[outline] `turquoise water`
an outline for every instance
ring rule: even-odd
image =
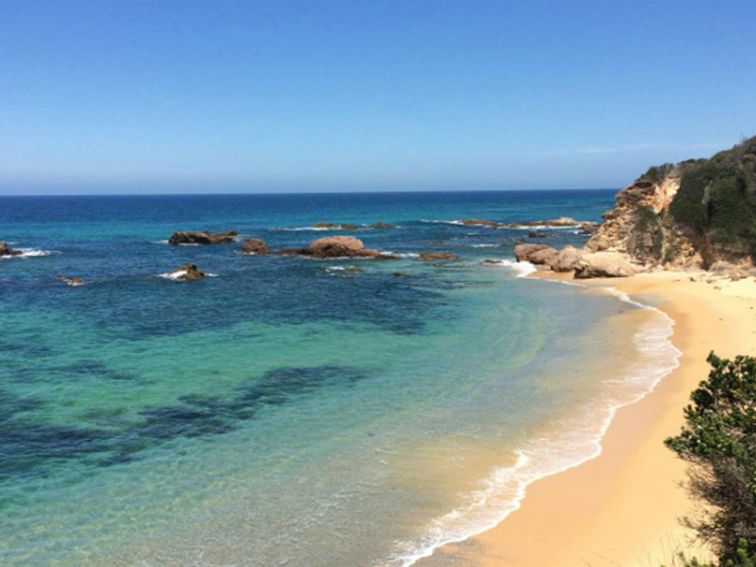
[[[528,482],[596,455],[601,434],[615,408],[644,394],[674,361],[667,341],[669,322],[638,304],[568,286],[525,279],[510,263],[514,239],[524,231],[461,226],[452,221],[474,217],[510,222],[565,216],[594,221],[612,203],[611,191],[511,193],[173,197],[0,198],[0,238],[25,251],[24,257],[0,260],[0,400],[0,561],[5,565],[227,565],[408,565],[440,544],[467,536],[506,516],[518,503]],[[387,262],[242,256],[238,244],[207,247],[171,247],[165,240],[178,229],[238,230],[242,235],[262,237],[273,247],[298,246],[330,233],[310,229],[315,222],[394,223],[394,229],[354,231],[368,246],[401,254],[401,260]],[[176,282],[159,276],[189,260],[215,276],[199,282]],[[430,249],[459,253],[460,261],[428,265],[414,256]],[[579,244],[583,237],[571,230],[554,230],[551,245]],[[83,277],[87,285],[67,288],[54,278],[59,273]],[[484,265],[485,257],[504,262]],[[358,264],[359,274],[343,269]]]

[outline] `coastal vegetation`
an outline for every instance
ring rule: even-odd
[[[731,360],[723,359],[711,353],[707,359],[712,368],[708,376],[691,395],[692,403],[684,409],[685,425],[678,435],[666,440],[666,445],[689,464],[687,487],[691,494],[704,505],[695,518],[687,518],[683,521],[695,530],[701,540],[707,543],[717,555],[719,567],[756,567],[756,357],[738,356]],[[686,567],[714,567],[694,560],[683,560]]]

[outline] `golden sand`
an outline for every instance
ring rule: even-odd
[[[688,402],[689,394],[708,373],[707,355],[712,350],[722,357],[756,353],[756,280],[705,282],[701,274],[660,272],[623,279],[589,280],[588,285],[614,287],[641,301],[649,299],[676,321],[672,342],[682,351],[680,367],[665,377],[652,393],[636,403],[619,410],[602,443],[603,451],[599,457],[568,471],[537,481],[530,486],[521,507],[494,528],[462,543],[445,546],[417,565],[459,566],[464,565],[536,567],[617,567],[656,567],[671,563],[677,552],[682,550],[705,558],[706,551],[693,542],[692,533],[680,525],[679,518],[693,511],[693,504],[680,484],[685,479],[685,464],[663,445],[664,439],[678,432],[682,424],[682,409]],[[540,272],[539,277],[558,278],[567,276]]]

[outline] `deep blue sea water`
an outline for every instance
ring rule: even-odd
[[[595,455],[601,434],[616,407],[644,393],[669,363],[668,322],[638,305],[576,287],[526,279],[512,261],[514,241],[528,230],[459,225],[459,219],[480,218],[512,222],[567,216],[595,221],[613,202],[613,191],[512,192],[0,198],[0,237],[25,255],[0,261],[0,562],[4,565],[406,565],[444,542],[462,538],[499,520],[515,507],[529,482]],[[346,232],[313,230],[319,221],[368,224],[384,220],[396,227],[350,231],[371,247],[400,254],[400,260],[313,260],[293,256],[242,256],[239,244],[171,247],[166,241],[174,230],[238,230],[243,237],[261,237],[273,248],[302,246],[318,237]],[[190,261],[214,276],[197,282],[178,282],[160,276]],[[570,228],[549,231],[548,245],[581,244],[585,237]],[[460,260],[425,264],[416,254],[436,250],[455,252]],[[60,274],[82,277],[87,284],[69,288],[55,278]]]

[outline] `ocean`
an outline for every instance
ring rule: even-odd
[[[594,221],[613,204],[613,191],[500,192],[178,196],[0,197],[0,238],[24,253],[0,261],[0,561],[4,565],[210,565],[407,566],[445,543],[463,539],[497,523],[519,505],[530,482],[578,464],[600,453],[600,439],[616,409],[643,396],[675,365],[678,354],[668,340],[673,323],[659,311],[620,295],[523,277],[529,266],[513,263],[513,243],[528,230],[463,225],[461,219],[480,218],[512,223],[565,216]],[[175,230],[229,230],[264,239],[272,248],[302,246],[321,236],[352,233],[371,247],[401,256],[391,261],[241,255],[239,243],[208,246],[172,246],[166,241]],[[571,227],[545,230],[549,246],[581,245],[586,237]],[[190,261],[212,276],[196,282],[173,281],[163,275]],[[460,256],[455,262],[422,262],[416,255],[425,251],[449,251]],[[351,232],[314,229],[320,221],[361,225]],[[81,277],[85,285],[70,288],[55,278],[60,274]],[[367,228],[380,220],[394,228]]]

